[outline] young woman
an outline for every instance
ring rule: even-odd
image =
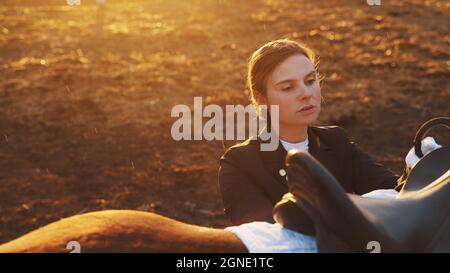
[[[247,83],[251,100],[257,107],[263,105],[270,109],[274,105],[279,106],[279,125],[278,136],[281,142],[276,151],[261,151],[261,138],[246,141],[227,150],[220,160],[219,184],[226,214],[234,225],[257,221],[273,223],[272,208],[288,190],[286,182],[285,158],[288,150],[297,149],[307,151],[326,167],[337,179],[347,192],[361,195],[377,189],[393,189],[400,183],[399,177],[387,168],[379,164],[348,138],[344,130],[337,126],[314,126],[321,110],[321,89],[316,60],[312,51],[303,45],[292,40],[284,39],[269,42],[254,52],[249,61]]]

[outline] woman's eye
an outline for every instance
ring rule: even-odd
[[[315,83],[316,79],[311,79],[307,81],[307,85],[311,85]]]
[[[289,91],[293,89],[293,86],[285,86],[287,87],[283,87],[282,90],[283,91]]]

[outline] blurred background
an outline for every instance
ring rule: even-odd
[[[436,0],[382,0],[381,6],[370,6],[363,0],[194,0],[94,1],[81,0],[80,5],[69,5],[77,0],[2,0],[0,4],[0,244],[43,225],[67,216],[95,210],[112,209],[134,209],[153,212],[189,223],[220,228],[230,224],[224,214],[217,183],[217,172],[223,149],[221,141],[173,141],[169,133],[174,120],[169,113],[176,104],[193,105],[193,96],[203,96],[203,104],[249,104],[245,88],[246,63],[251,52],[270,40],[288,38],[304,42],[320,56],[320,72],[326,77],[322,88],[325,101],[318,125],[340,125],[347,130],[351,138],[366,151],[395,172],[400,173],[417,127],[424,121],[437,116],[450,116],[450,58],[449,2]],[[443,145],[448,135],[437,139]]]

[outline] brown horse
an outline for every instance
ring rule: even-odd
[[[129,210],[108,210],[88,213],[74,216],[60,220],[38,229],[10,242],[0,245],[0,253],[7,252],[69,252],[73,241],[80,247],[79,252],[175,252],[179,253],[186,252],[201,252],[205,253],[228,252],[235,253],[248,251],[239,238],[232,233],[221,229],[203,227],[184,223],[152,213]]]

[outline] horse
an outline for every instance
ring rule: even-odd
[[[0,245],[0,253],[45,252],[43,253],[71,252],[73,246],[78,246],[78,252],[113,252],[117,253],[124,252],[136,253],[140,252],[183,253],[244,253],[248,251],[236,235],[230,232],[222,229],[211,228],[188,224],[153,213],[131,210],[104,210],[77,215],[63,219],[45,226],[4,244]]]

